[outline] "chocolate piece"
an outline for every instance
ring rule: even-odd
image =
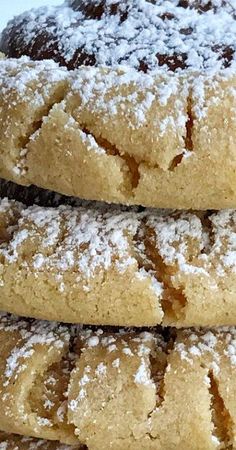
[[[2,35],[0,43],[0,49],[9,57],[19,57],[23,55],[27,55],[34,60],[51,59],[71,70],[83,65],[88,66],[110,66],[125,65],[146,73],[154,70],[175,71],[191,69],[196,70],[218,67],[220,60],[222,69],[230,67],[235,58],[235,10],[230,2],[222,1],[179,0],[178,3],[153,0],[140,1],[108,0],[69,0],[66,4],[52,8],[39,8],[26,13],[16,18],[8,24]]]

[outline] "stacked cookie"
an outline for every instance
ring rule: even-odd
[[[0,174],[0,307],[3,312],[0,316],[0,448],[11,449],[166,450],[236,449],[236,209],[236,191],[236,5],[234,1],[179,0],[69,0],[62,6],[33,10],[14,19],[2,33],[0,44]]]

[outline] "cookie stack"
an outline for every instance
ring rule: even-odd
[[[0,44],[0,181],[0,307],[3,312],[0,317],[0,448],[6,450],[39,448],[53,450],[234,450],[236,446],[236,209],[236,191],[236,2],[219,0],[69,0],[61,6],[32,10],[14,19],[2,33]]]

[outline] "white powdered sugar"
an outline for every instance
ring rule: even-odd
[[[99,340],[98,336],[93,336],[87,340],[87,345],[90,347],[95,347],[99,344]]]
[[[92,135],[84,132],[80,130],[80,134],[82,141],[88,150],[96,153],[101,155],[102,154],[106,154],[106,152],[103,148],[99,146]]]
[[[7,450],[8,448],[8,443],[6,442],[1,442],[0,445],[0,450]]]
[[[21,38],[25,47],[32,48],[37,35],[41,35],[42,29],[51,39],[52,43],[59,42],[59,51],[54,51],[55,55],[59,54],[66,64],[76,59],[77,48],[84,57],[83,61],[100,66],[113,66],[124,65],[138,69],[152,71],[156,69],[166,71],[168,63],[171,68],[175,66],[180,69],[186,68],[194,71],[204,69],[205,71],[220,70],[224,64],[225,48],[230,48],[230,53],[226,62],[235,62],[235,43],[236,25],[234,16],[236,5],[234,0],[227,2],[213,0],[209,9],[205,1],[197,2],[201,5],[195,8],[193,0],[189,2],[191,8],[182,7],[179,1],[158,0],[154,2],[145,0],[128,0],[117,3],[109,1],[99,2],[93,0],[89,3],[83,0],[75,12],[69,5],[69,1],[62,6],[41,8],[33,10],[20,16],[15,20],[18,25],[24,23],[24,27]],[[8,38],[7,33],[3,34],[2,49],[7,48]],[[14,26],[14,21],[9,23],[9,29]],[[42,48],[47,46],[42,42]]]
[[[3,199],[0,203],[0,214],[7,215],[10,225],[5,228],[6,239],[0,243],[0,250],[2,269],[7,265],[19,263],[36,277],[40,272],[51,271],[61,294],[67,292],[66,274],[72,270],[77,283],[83,283],[84,294],[89,294],[92,280],[100,274],[113,270],[121,276],[132,269],[134,279],[149,287],[158,300],[164,295],[166,278],[162,273],[162,264],[171,268],[170,283],[178,282],[178,277],[183,274],[193,277],[206,277],[210,289],[216,290],[219,282],[223,282],[225,274],[236,271],[236,215],[234,211],[229,210],[206,214],[198,213],[155,210],[150,209],[140,213],[134,208],[128,211],[119,207],[109,208],[105,205],[83,206],[73,207],[67,206],[51,207],[42,207],[36,206],[26,207],[19,203]],[[150,246],[156,250],[150,254]]]
[[[91,112],[99,111],[105,115],[104,120],[108,116],[124,115],[129,118],[127,123],[129,127],[136,129],[142,126],[146,121],[147,114],[150,110],[153,104],[157,99],[161,107],[165,107],[169,99],[181,91],[181,95],[177,101],[175,113],[176,117],[170,115],[164,118],[162,122],[157,121],[156,127],[160,128],[160,136],[165,133],[167,126],[177,129],[184,129],[187,120],[184,111],[184,100],[187,96],[188,90],[188,85],[180,78],[169,72],[163,76],[144,74],[131,68],[123,66],[117,70],[103,69],[88,67],[75,70],[71,90],[72,94],[79,94],[80,102],[78,106],[78,110],[88,107]],[[127,86],[131,86],[129,94],[126,93]]]
[[[220,357],[217,348],[218,341],[217,332],[216,328],[216,335],[213,331],[209,330],[204,331],[198,330],[198,334],[194,334],[192,331],[187,329],[182,333],[188,338],[183,342],[177,342],[175,348],[180,355],[181,359],[187,362],[191,365],[193,364],[194,360],[205,356],[209,356],[210,360],[209,367],[216,376],[219,372],[219,367]]]
[[[35,348],[40,345],[48,347],[49,351],[53,348],[61,349],[69,339],[68,329],[64,326],[59,325],[53,322],[49,323],[41,321],[34,321],[28,322],[13,316],[8,316],[2,313],[0,319],[0,329],[10,333],[16,331],[19,333],[19,340],[13,348],[10,355],[6,361],[6,366],[4,374],[5,378],[4,386],[6,387],[17,378],[20,373],[26,369],[27,360],[32,357],[35,351]]]
[[[127,400],[127,389],[138,399],[142,400],[141,408],[151,397],[154,401],[153,408],[147,412],[161,413],[163,407],[165,412],[168,407],[169,389],[172,389],[173,379],[177,379],[180,390],[185,376],[192,376],[188,371],[196,370],[197,379],[200,384],[200,395],[206,406],[206,412],[213,408],[211,398],[215,396],[212,390],[212,379],[220,386],[224,385],[224,389],[231,389],[235,368],[236,340],[236,327],[224,327],[212,329],[198,329],[172,330],[171,334],[154,329],[149,332],[140,332],[134,329],[113,330],[109,331],[76,328],[32,320],[23,320],[3,313],[0,317],[0,328],[2,341],[8,343],[2,355],[2,362],[6,361],[6,354],[10,358],[11,348],[11,343],[17,343],[20,349],[21,339],[26,349],[25,357],[21,354],[20,359],[23,369],[25,364],[30,374],[32,367],[28,362],[28,350],[32,342],[32,337],[42,332],[42,346],[50,353],[52,335],[57,339],[69,341],[74,347],[75,366],[68,365],[67,379],[68,383],[68,397],[64,394],[64,401],[54,414],[44,417],[39,413],[35,418],[38,427],[59,430],[63,430],[67,419],[78,418],[82,422],[85,418],[95,420],[97,412],[109,412],[113,401]],[[11,388],[3,384],[6,377],[1,379],[1,389],[5,395],[3,400],[7,407],[11,393]],[[46,379],[46,388],[50,384],[53,388],[59,379],[56,371]],[[124,356],[123,347],[132,349],[133,356],[132,360]],[[231,365],[229,384],[223,373],[223,369],[227,368],[227,364]],[[109,354],[109,345],[117,344],[117,349],[114,355]],[[93,337],[99,337],[99,343],[95,346],[88,345]],[[66,346],[66,354],[61,355],[67,366],[70,356]],[[40,344],[36,343],[35,351],[40,361],[41,351]],[[56,388],[51,390],[52,398],[57,405],[57,395]],[[191,394],[188,390],[185,404],[191,404]],[[219,391],[223,401],[227,392],[219,387]],[[46,411],[52,407],[49,399],[44,407]],[[16,369],[10,381],[15,382]],[[17,341],[17,337],[22,332],[24,337]],[[39,382],[43,373],[39,370]],[[153,421],[154,416],[150,413],[149,418]],[[147,398],[147,391],[152,396]],[[96,388],[97,396],[93,395]],[[24,411],[23,404],[20,413]],[[171,406],[171,415],[174,410]]]
[[[93,277],[97,269],[102,268],[106,270],[113,264],[121,271],[125,271],[127,267],[135,264],[135,259],[129,254],[129,245],[125,232],[135,234],[138,225],[138,221],[132,213],[112,215],[106,212],[104,216],[99,210],[97,212],[85,208],[73,209],[69,207],[62,206],[58,208],[43,208],[34,206],[23,210],[19,204],[21,212],[21,218],[19,222],[20,230],[13,232],[11,242],[8,248],[3,244],[0,252],[6,259],[10,263],[17,260],[17,249],[19,250],[24,238],[28,237],[32,240],[37,235],[40,240],[39,251],[33,255],[33,266],[35,270],[40,270],[44,267],[48,266],[57,268],[57,280],[62,281],[58,276],[59,273],[68,270],[73,267],[77,268],[78,275],[87,278]],[[51,252],[46,251],[51,247],[55,250]],[[27,227],[28,231],[24,228]]]
[[[161,255],[167,264],[173,263],[177,262],[181,270],[185,271],[196,272],[204,270],[200,267],[195,267],[192,265],[187,264],[188,241],[189,239],[199,241],[201,251],[204,246],[204,238],[201,220],[196,215],[187,213],[186,216],[184,213],[179,216],[164,214],[162,218],[161,214],[158,221],[154,216],[149,216],[147,224],[155,230],[156,238]]]
[[[137,272],[136,278],[142,280],[151,280],[151,287],[153,290],[153,291],[158,298],[163,294],[163,283],[158,281],[155,276],[156,275],[152,275],[150,270],[148,271],[144,269],[146,268],[141,268],[138,273]]]
[[[105,376],[107,372],[107,368],[105,364],[102,362],[99,364],[98,365],[96,369],[95,368],[95,373],[98,377],[99,378],[103,377]]]
[[[120,359],[118,358],[116,359],[112,362],[112,367],[118,369],[119,369],[120,365]]]
[[[19,98],[27,102],[27,94],[31,96],[31,100],[37,107],[44,105],[45,99],[48,95],[50,90],[54,84],[64,80],[68,77],[68,73],[66,69],[58,66],[53,60],[47,60],[34,62],[27,57],[23,57],[19,59],[8,59],[0,60],[0,81],[1,95],[7,96],[9,92],[13,92],[16,96],[15,101]]]
[[[225,348],[224,353],[229,359],[233,367],[236,367],[236,331],[235,327],[231,327],[229,328],[223,328],[224,333],[226,333],[225,341],[226,345]]]
[[[184,342],[178,342],[175,344],[175,348],[180,355],[181,359],[192,365],[195,358],[201,360],[202,357],[207,357],[208,361],[209,370],[211,370],[215,376],[218,376],[220,372],[220,366],[222,359],[222,355],[226,356],[232,367],[236,367],[236,327],[220,327],[213,329],[195,329],[196,333],[190,329],[183,330]],[[210,380],[206,379],[206,384],[208,384]]]
[[[53,425],[52,421],[48,420],[50,419],[38,417],[37,420],[38,423],[40,427],[52,427]]]
[[[122,351],[125,355],[130,356],[134,356],[134,355],[130,348],[128,347],[124,347]]]
[[[152,380],[151,379],[150,370],[144,358],[141,358],[141,363],[135,375],[134,376],[134,380],[136,384],[140,384],[146,386],[155,386]]]
[[[192,112],[196,118],[202,118],[206,114],[205,95],[206,80],[211,87],[217,85],[218,80],[234,77],[236,65],[236,22],[235,17],[236,5],[235,0],[228,2],[221,0],[190,2],[162,0],[151,1],[145,0],[93,1],[82,0],[74,11],[71,1],[65,2],[63,6],[34,9],[14,19],[3,34],[0,47],[9,56],[27,55],[35,59],[50,58],[72,70],[68,72],[50,61],[25,62],[30,65],[10,79],[7,72],[13,71],[19,60],[1,61],[0,79],[7,77],[2,92],[13,87],[23,95],[29,87],[31,81],[38,78],[41,71],[45,71],[45,82],[42,86],[43,92],[36,89],[34,101],[37,106],[41,104],[50,84],[66,76],[72,83],[72,92],[80,93],[80,109],[89,104],[90,110],[98,110],[106,116],[114,116],[123,109],[126,113],[127,127],[136,128],[144,125],[153,102],[157,100],[161,106],[165,106],[172,95],[177,95],[176,114],[170,112],[156,125],[160,137],[169,129],[179,129],[181,135],[186,123],[186,112],[181,96],[185,92],[184,98],[191,94],[193,98]],[[92,136],[81,132],[81,138],[89,150],[101,154],[105,151],[97,145]],[[210,99],[213,103],[220,100],[217,93]],[[15,166],[14,171],[22,175],[22,167]],[[126,85],[134,86],[128,94]],[[188,149],[182,149],[189,156]],[[35,56],[35,46],[38,50]],[[13,55],[9,49],[13,49]]]

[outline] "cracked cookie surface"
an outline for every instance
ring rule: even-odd
[[[234,209],[217,212],[182,212],[112,206],[100,203],[85,202],[36,189],[30,189],[1,182],[1,194],[11,196],[0,201],[0,308],[4,311],[37,318],[68,322],[126,326],[149,326],[160,324],[177,326],[206,326],[233,325],[235,321],[236,276],[235,271],[235,252],[236,214]],[[27,205],[16,201],[25,199]]]
[[[2,351],[0,357],[0,429],[44,439],[58,440],[77,449],[79,442],[89,450],[124,449],[164,450],[171,449],[208,450],[235,449],[235,423],[236,333],[235,328],[168,330],[161,329],[143,330],[104,328],[85,328],[19,318],[5,314],[0,315],[0,339]]]
[[[0,137],[0,175],[21,184],[34,184],[66,194],[88,199],[128,204],[141,204],[146,206],[188,209],[216,209],[236,207],[235,152],[235,120],[236,116],[235,75],[235,45],[236,27],[234,2],[217,1],[181,2],[134,0],[126,2],[94,0],[68,3],[62,7],[34,10],[15,19],[3,33],[1,46],[10,59],[0,60]],[[31,59],[13,59],[27,54]]]

